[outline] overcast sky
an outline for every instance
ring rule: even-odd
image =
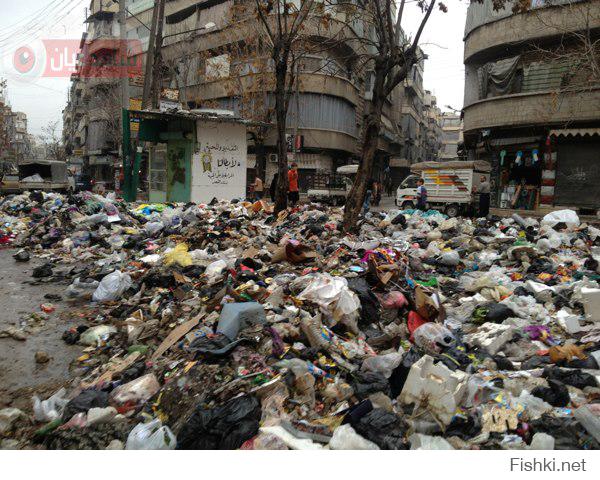
[[[22,111],[27,114],[29,122],[29,132],[37,135],[49,122],[58,120],[62,124],[62,110],[66,102],[69,83],[68,77],[58,78],[35,78],[24,81],[14,72],[13,57],[16,50],[25,45],[31,45],[34,50],[39,47],[41,39],[68,39],[79,40],[84,29],[85,8],[89,6],[89,0],[23,0],[19,1],[3,1],[0,23],[0,76],[8,79],[8,100],[15,111]],[[464,68],[462,62],[463,45],[462,40],[467,3],[456,0],[447,1],[449,13],[434,10],[422,37],[421,47],[430,57],[425,63],[424,86],[437,96],[439,106],[444,109],[447,104],[460,110],[463,100]],[[410,34],[415,32],[422,15],[414,0],[408,0],[403,27]]]

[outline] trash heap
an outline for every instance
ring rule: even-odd
[[[597,449],[600,441],[600,229],[581,223],[573,211],[556,212],[539,221],[527,218],[450,219],[436,212],[395,211],[365,215],[356,236],[341,233],[341,209],[309,204],[276,216],[266,202],[213,202],[209,205],[129,205],[88,193],[65,197],[55,194],[33,193],[7,197],[0,204],[5,237],[25,255],[40,255],[48,261],[33,274],[69,283],[64,296],[75,305],[87,305],[92,312],[79,327],[64,331],[64,342],[82,345],[82,355],[72,366],[72,380],[49,398],[34,397],[30,413],[11,408],[0,411],[0,432],[13,448],[180,449]]]

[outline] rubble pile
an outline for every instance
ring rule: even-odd
[[[66,281],[64,297],[74,306],[89,307],[78,328],[64,330],[64,342],[81,345],[82,354],[72,366],[72,380],[48,398],[33,398],[31,412],[10,408],[0,410],[0,430],[5,448],[224,449],[596,449],[600,441],[600,289],[599,285],[600,231],[569,212],[541,220],[514,218],[450,219],[436,212],[394,211],[365,215],[356,237],[341,233],[341,209],[308,204],[276,216],[265,202],[213,202],[209,205],[130,205],[89,193],[65,196],[40,192],[3,198],[1,241],[19,248],[14,261],[27,262],[31,254],[46,261],[32,273],[41,281]]]

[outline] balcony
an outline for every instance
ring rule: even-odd
[[[567,32],[582,31],[588,28],[593,29],[600,28],[600,0],[591,0],[567,5],[548,6],[524,13],[512,15],[481,25],[470,32],[465,39],[464,62],[468,63],[482,61],[493,56],[508,55],[506,46],[513,45],[518,46],[533,40],[551,40],[554,36],[557,40]]]
[[[598,105],[600,105],[600,87],[593,90],[581,92],[566,92],[562,93],[550,92],[523,93],[489,98],[475,102],[464,108],[464,131],[474,133],[481,129],[496,127],[513,127],[543,125],[548,126],[570,122],[578,122],[598,120]]]

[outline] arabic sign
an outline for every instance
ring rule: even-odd
[[[140,75],[142,71],[141,59],[130,54],[135,50],[139,49],[140,41],[135,39],[122,40],[108,37],[93,43],[87,43],[80,49],[81,39],[44,39],[19,46],[3,57],[3,66],[9,75],[23,80],[42,77],[52,78],[63,77],[68,77],[75,74],[82,78],[113,78],[134,77]],[[5,64],[9,58],[13,61],[9,65]]]
[[[197,150],[192,159],[192,184],[191,201],[199,203],[209,202],[215,197],[228,200],[245,197],[247,160],[246,129],[244,125],[198,121],[197,126]]]

